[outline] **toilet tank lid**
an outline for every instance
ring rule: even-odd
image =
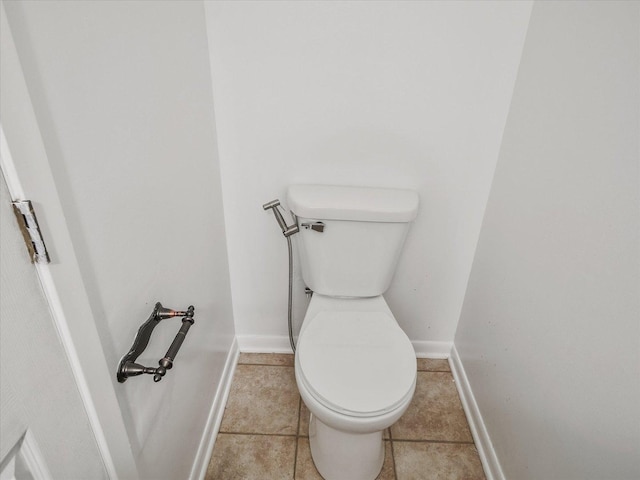
[[[333,220],[368,221],[373,222],[410,222],[416,218],[419,200],[416,191],[404,189],[317,185],[291,185],[288,190],[288,206],[294,214],[300,217]]]

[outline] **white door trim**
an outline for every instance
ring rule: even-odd
[[[5,465],[0,473],[0,478],[16,479],[17,475],[17,462],[21,460],[22,466],[30,476],[36,480],[54,480],[50,472],[33,433],[28,429],[11,451],[7,456],[12,460]],[[24,471],[21,472],[24,476]]]
[[[38,124],[4,8],[2,3],[0,15],[1,54],[0,59],[0,131],[1,167],[13,199],[31,199],[36,207],[45,240],[52,257],[52,264],[35,266],[77,385],[108,475],[112,479],[135,479],[139,478],[126,427],[117,398],[112,378],[115,374],[115,366],[109,366],[106,360],[73,245]]]

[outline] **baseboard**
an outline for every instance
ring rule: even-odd
[[[238,343],[235,338],[227,356],[220,383],[213,400],[206,424],[189,477],[190,480],[204,480],[213,448],[220,426],[226,405],[239,355]]]
[[[237,338],[240,352],[247,353],[293,353],[290,345],[289,336],[263,335],[238,335]]]
[[[247,353],[292,353],[288,336],[264,335],[238,335],[237,338],[240,352]],[[453,344],[452,342],[438,341],[411,341],[418,358],[422,358],[445,359],[449,358]]]
[[[449,358],[453,344],[452,342],[438,341],[411,341],[418,358],[446,359]]]
[[[455,380],[457,389],[471,430],[474,441],[480,457],[487,480],[506,480],[500,464],[473,393],[462,363],[454,344],[449,359],[450,366]]]

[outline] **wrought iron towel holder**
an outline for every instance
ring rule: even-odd
[[[139,329],[130,351],[122,357],[118,366],[117,373],[118,382],[122,383],[126,381],[128,377],[144,374],[150,374],[154,375],[154,382],[159,382],[170,368],[171,369],[176,356],[184,340],[189,329],[194,323],[194,306],[189,306],[187,311],[177,311],[163,307],[159,301],[155,306],[149,318]],[[146,367],[135,362],[148,345],[153,330],[161,320],[176,316],[183,316],[182,321],[182,325],[164,357],[159,360],[159,367],[155,368],[151,367]]]

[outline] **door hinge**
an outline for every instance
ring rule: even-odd
[[[30,200],[12,202],[14,212],[31,258],[32,263],[46,264],[50,263],[50,258],[43,239],[37,219]]]

